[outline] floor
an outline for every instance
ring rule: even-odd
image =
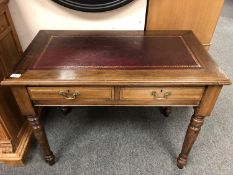
[[[34,142],[29,154],[27,163],[25,167],[15,168],[10,168],[4,165],[0,165],[0,175],[34,175],[53,175],[57,174],[68,175],[78,174],[83,175],[152,175],[156,174],[167,175],[233,175],[233,119],[232,115],[233,101],[233,86],[229,86],[224,88],[219,98],[211,117],[206,120],[201,132],[191,152],[188,164],[182,171],[176,168],[176,157],[179,153],[182,145],[186,129],[193,111],[191,108],[174,108],[172,114],[169,118],[164,118],[159,112],[157,108],[129,108],[111,107],[107,108],[101,107],[85,108],[87,107],[75,108],[69,115],[64,116],[56,108],[49,110],[44,120],[49,139],[52,149],[57,157],[57,163],[51,167],[43,162],[38,146]],[[232,0],[226,0],[226,5],[224,8],[222,16],[219,21],[213,40],[213,45],[210,50],[212,56],[229,77],[233,80],[233,15],[233,4]]]
[[[233,0],[225,0],[225,2],[224,7],[222,12],[222,16],[226,17],[233,18]]]

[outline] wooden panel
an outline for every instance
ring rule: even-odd
[[[74,100],[82,100],[86,99],[97,100],[110,100],[114,98],[114,89],[110,87],[29,87],[28,89],[30,96],[32,100],[68,100],[66,99],[65,99],[64,95],[61,95],[61,92],[67,93],[68,98],[72,98],[74,93],[77,93],[77,95]]]
[[[0,87],[0,115],[1,119],[0,120],[0,124],[4,127],[5,131],[5,135],[9,136],[8,137],[8,139],[12,139],[12,140],[16,139],[21,127],[22,121],[20,117],[20,112],[18,108],[17,107],[16,103],[13,98],[13,97],[9,88],[4,87]],[[10,107],[9,105],[10,103]],[[1,137],[0,139],[1,141]],[[13,119],[15,120],[12,120]]]
[[[121,90],[120,99],[123,100],[160,100],[158,101],[165,100],[200,100],[204,91],[204,88],[202,87],[158,87],[154,88],[122,88]]]
[[[3,140],[8,139],[8,138],[5,133],[6,133],[6,132],[3,127],[1,123],[0,124],[0,143],[2,139]]]
[[[23,121],[21,115],[20,117],[20,112],[15,101],[10,89],[11,88],[0,86],[0,124],[4,129],[4,136],[5,134],[8,138],[9,139],[13,140],[17,138],[18,132],[20,131],[20,127]],[[3,67],[0,63],[0,81],[3,80],[5,73],[3,69]],[[1,142],[1,138],[0,136],[0,140]]]
[[[22,56],[23,52],[19,39],[15,29],[14,24],[9,11],[8,7],[6,5],[5,9],[6,7],[6,15],[11,27],[11,31],[14,39],[15,44],[17,48],[19,55]]]
[[[22,136],[20,138],[19,143],[16,148],[15,152],[11,153],[7,153],[1,154],[0,152],[0,162],[2,162],[8,165],[9,166],[22,166],[24,165],[24,161],[27,154],[27,153],[30,143],[32,132],[32,131],[30,127],[29,128],[27,123],[24,123],[24,126],[23,124],[21,130]]]
[[[4,32],[8,27],[9,25],[8,21],[6,17],[6,15],[4,12],[1,16],[0,14],[0,33]]]
[[[148,15],[146,27],[146,30],[193,30],[198,37],[201,42],[205,45],[207,44],[206,48],[208,48],[208,44],[210,44],[211,39],[216,26],[217,21],[221,11],[224,1],[225,0],[171,0],[149,0],[148,11]]]
[[[0,45],[0,60],[4,66],[7,75],[8,75],[12,72],[14,67],[18,62],[20,60],[20,56],[17,50],[17,48],[14,41],[13,36],[10,34],[9,34],[1,40]]]

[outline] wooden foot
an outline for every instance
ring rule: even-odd
[[[171,107],[160,107],[159,109],[162,114],[166,117],[169,117],[170,113],[171,115],[172,109]]]
[[[204,118],[206,117],[202,116],[198,116],[196,113],[196,109],[195,107],[195,111],[192,117],[188,128],[186,134],[183,145],[182,150],[177,159],[177,164],[178,168],[182,169],[186,164],[187,162],[188,156],[193,145],[201,129],[202,124],[203,126]]]
[[[55,157],[50,149],[50,147],[48,143],[47,137],[43,126],[39,119],[39,118],[38,114],[37,116],[27,116],[27,118],[32,128],[33,132],[34,135],[43,152],[45,161],[50,165],[53,165],[55,162]]]
[[[63,114],[63,115],[67,115],[71,110],[73,108],[69,107],[59,107]]]

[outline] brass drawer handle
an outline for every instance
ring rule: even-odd
[[[154,90],[151,94],[155,99],[159,100],[163,100],[169,98],[167,97],[172,95],[172,93],[170,92],[165,92],[163,95],[163,97],[159,97],[158,93],[155,91]]]
[[[65,100],[66,99],[69,100],[73,100],[77,98],[79,95],[80,97],[80,93],[78,92],[71,93],[69,90],[67,92],[61,91],[60,90],[59,95],[63,96]]]

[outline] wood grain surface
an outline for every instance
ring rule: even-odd
[[[224,0],[171,0],[149,0],[148,9],[147,19],[146,30],[193,30],[193,31],[199,39],[203,45],[207,48],[211,45],[211,41],[220,13],[223,6]]]

